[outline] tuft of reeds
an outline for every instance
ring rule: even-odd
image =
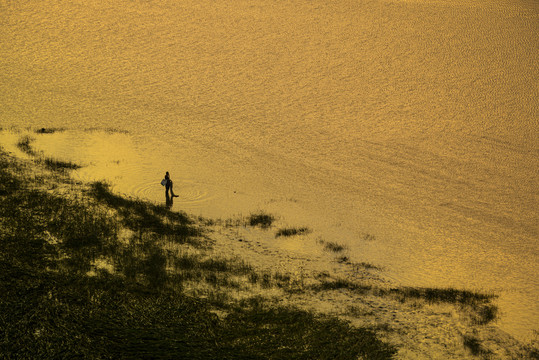
[[[302,228],[285,228],[279,229],[276,233],[275,237],[278,237],[283,236],[288,237],[297,235],[301,235],[305,234],[309,232],[309,229],[305,227],[300,227]]]

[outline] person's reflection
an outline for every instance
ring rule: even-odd
[[[166,208],[170,210],[172,208],[173,204],[173,197],[171,197],[167,192],[166,194]]]

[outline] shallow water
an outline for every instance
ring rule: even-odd
[[[220,218],[262,209],[279,215],[291,225],[308,226],[325,239],[349,245],[351,258],[384,266],[388,278],[402,284],[461,287],[500,293],[501,327],[522,339],[530,339],[539,322],[538,239],[539,162],[537,101],[539,6],[535,1],[504,2],[434,1],[247,2],[167,1],[114,1],[110,3],[60,1],[44,4],[11,2],[0,4],[0,105],[0,123],[3,128],[60,127],[70,130],[49,135],[35,135],[37,149],[88,165],[73,174],[82,179],[108,178],[117,190],[164,203],[164,189],[158,184],[166,170],[170,171],[178,195],[173,208]],[[3,145],[14,138],[3,133]]]

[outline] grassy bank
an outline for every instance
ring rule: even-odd
[[[247,283],[265,282],[270,286],[276,286],[262,274],[240,260],[208,256],[211,242],[205,231],[186,214],[168,211],[165,207],[115,195],[105,183],[77,184],[69,178],[65,171],[77,166],[58,162],[20,161],[0,152],[0,324],[0,358],[82,358],[266,359],[388,359],[396,350],[380,340],[372,329],[354,327],[342,320],[289,307],[278,306],[258,295],[235,301],[229,294]],[[194,295],[196,286],[207,288],[202,297]],[[20,144],[31,155],[32,150],[28,139]],[[279,281],[288,281],[285,275]]]

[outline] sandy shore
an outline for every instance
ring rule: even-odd
[[[275,303],[297,306],[307,310],[333,315],[351,322],[354,326],[368,326],[374,328],[381,338],[398,347],[396,359],[473,359],[479,357],[495,359],[510,359],[527,358],[527,348],[506,333],[497,328],[495,322],[483,325],[473,324],[469,312],[458,304],[434,303],[421,299],[404,300],[398,297],[378,296],[375,291],[359,292],[343,288],[329,289],[324,291],[310,290],[295,292],[285,292],[275,288],[265,289],[259,287],[251,290],[272,298]],[[300,236],[284,239],[276,239],[272,230],[253,229],[243,225],[227,227],[215,225],[211,237],[215,239],[214,252],[240,258],[266,273],[288,274],[306,289],[320,283],[321,279],[330,282],[345,279],[377,288],[385,289],[395,287],[377,275],[384,271],[368,264],[355,264],[346,258],[346,249],[336,252],[327,249],[322,240],[310,235]],[[310,251],[304,250],[315,246],[319,251],[316,257],[306,256]],[[238,297],[247,296],[246,292],[237,292]]]

